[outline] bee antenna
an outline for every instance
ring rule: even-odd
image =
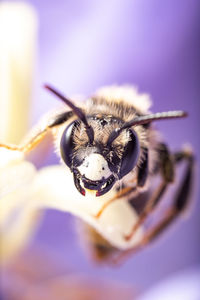
[[[182,118],[187,116],[187,113],[183,111],[170,111],[166,112],[160,112],[158,113],[141,116],[136,117],[131,120],[127,122],[120,128],[115,129],[109,136],[107,144],[109,145],[119,136],[122,131],[133,126],[142,125],[150,123],[153,121],[161,120],[165,119]]]
[[[44,88],[51,92],[63,101],[66,105],[70,107],[73,111],[84,124],[86,129],[86,133],[87,133],[90,143],[92,144],[94,140],[94,133],[93,129],[88,123],[85,115],[81,109],[73,104],[70,100],[63,95],[54,88],[51,86],[45,83]]]

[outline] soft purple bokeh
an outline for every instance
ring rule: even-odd
[[[140,298],[140,296],[138,300],[161,300],[159,299],[166,300],[172,299],[181,300],[198,300],[200,296],[200,286],[199,282],[200,276],[200,269],[196,268],[197,269],[193,268],[193,269],[184,270],[183,272],[174,274],[171,278],[168,278],[160,282],[154,287]]]
[[[178,149],[186,142],[190,143],[194,149],[198,166],[200,146],[199,124],[200,102],[200,5],[199,0],[172,0],[162,1],[158,0],[94,1],[89,0],[81,1],[61,1],[34,0],[28,1],[33,5],[39,16],[39,62],[36,74],[32,122],[34,123],[45,113],[57,104],[56,100],[40,88],[44,82],[51,83],[68,95],[79,94],[89,95],[102,85],[130,83],[138,86],[140,91],[149,93],[152,97],[154,103],[152,111],[163,111],[173,109],[182,109],[189,112],[189,118],[182,120],[168,121],[157,124],[172,149]],[[95,266],[87,260],[78,243],[73,230],[73,218],[63,213],[51,211],[47,212],[43,223],[33,242],[41,245],[51,253],[54,258],[61,262],[67,260],[76,269],[96,277],[112,278],[126,281],[141,290],[145,290],[162,278],[193,265],[200,264],[200,204],[199,200],[200,192],[198,184],[194,196],[195,202],[189,218],[183,221],[179,220],[174,228],[167,233],[163,238],[150,247],[131,258],[120,268],[101,267]],[[53,153],[45,163],[54,163],[58,161]]]

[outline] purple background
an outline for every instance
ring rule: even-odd
[[[156,125],[162,132],[166,140],[172,149],[179,149],[184,142],[189,142],[193,147],[198,165],[200,145],[199,125],[200,101],[200,6],[199,0],[172,0],[162,1],[158,0],[92,1],[61,1],[34,0],[29,1],[35,8],[39,16],[39,61],[36,74],[32,122],[35,123],[42,115],[58,103],[42,89],[41,85],[46,82],[51,83],[69,95],[76,94],[82,94],[89,95],[102,85],[131,83],[137,85],[140,91],[149,93],[152,97],[154,103],[152,111],[163,111],[173,109],[182,109],[189,112],[189,119],[161,122]],[[75,270],[89,274],[95,277],[118,279],[129,283],[143,291],[147,289],[158,281],[176,272],[200,264],[200,218],[199,185],[196,184],[193,209],[189,217],[185,221],[179,220],[174,228],[154,244],[130,259],[120,268],[112,268],[105,266],[96,266],[88,260],[77,241],[73,224],[73,218],[61,212],[49,211],[45,213],[45,218],[31,245],[38,244],[51,255],[53,259],[62,263],[64,273],[69,264]],[[48,157],[45,164],[58,162],[57,157],[53,154]]]

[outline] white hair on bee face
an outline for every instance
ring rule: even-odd
[[[100,180],[104,178],[108,178],[112,174],[108,166],[108,164],[106,160],[105,160],[103,156],[97,153],[93,153],[91,154],[85,158],[83,162],[78,168],[78,169],[81,174],[81,175],[85,175],[86,178],[92,180],[92,181],[96,181]]]
[[[152,103],[151,99],[149,95],[145,93],[140,93],[138,92],[138,88],[135,86],[130,85],[126,85],[120,86],[114,85],[112,86],[106,86],[97,90],[95,94],[95,95],[100,97],[104,97],[107,99],[111,99],[116,102],[122,100],[130,105],[134,106],[137,110],[143,113],[148,113]]]

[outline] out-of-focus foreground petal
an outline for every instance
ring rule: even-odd
[[[8,260],[20,250],[31,235],[33,229],[37,223],[36,218],[37,213],[32,207],[31,202],[28,201],[30,193],[30,187],[36,173],[35,167],[30,163],[23,160],[23,155],[19,152],[0,148],[0,224],[0,236],[1,242],[0,263],[4,263]]]
[[[0,4],[0,142],[9,143],[19,143],[20,141],[27,131],[29,120],[31,91],[32,87],[33,71],[35,63],[36,44],[37,36],[37,17],[32,5],[17,1],[12,2],[2,1]]]
[[[1,289],[0,293],[1,299],[24,300],[46,299],[51,300],[61,299],[79,300],[86,299],[90,300],[111,299],[120,299],[133,300],[134,295],[135,293],[133,287],[120,281],[95,277],[78,272],[69,267],[67,257],[65,261],[57,259],[49,253],[52,253],[50,251],[35,247],[31,247],[31,250],[23,252],[23,254],[17,257],[14,262],[5,269],[4,270],[1,279]]]

